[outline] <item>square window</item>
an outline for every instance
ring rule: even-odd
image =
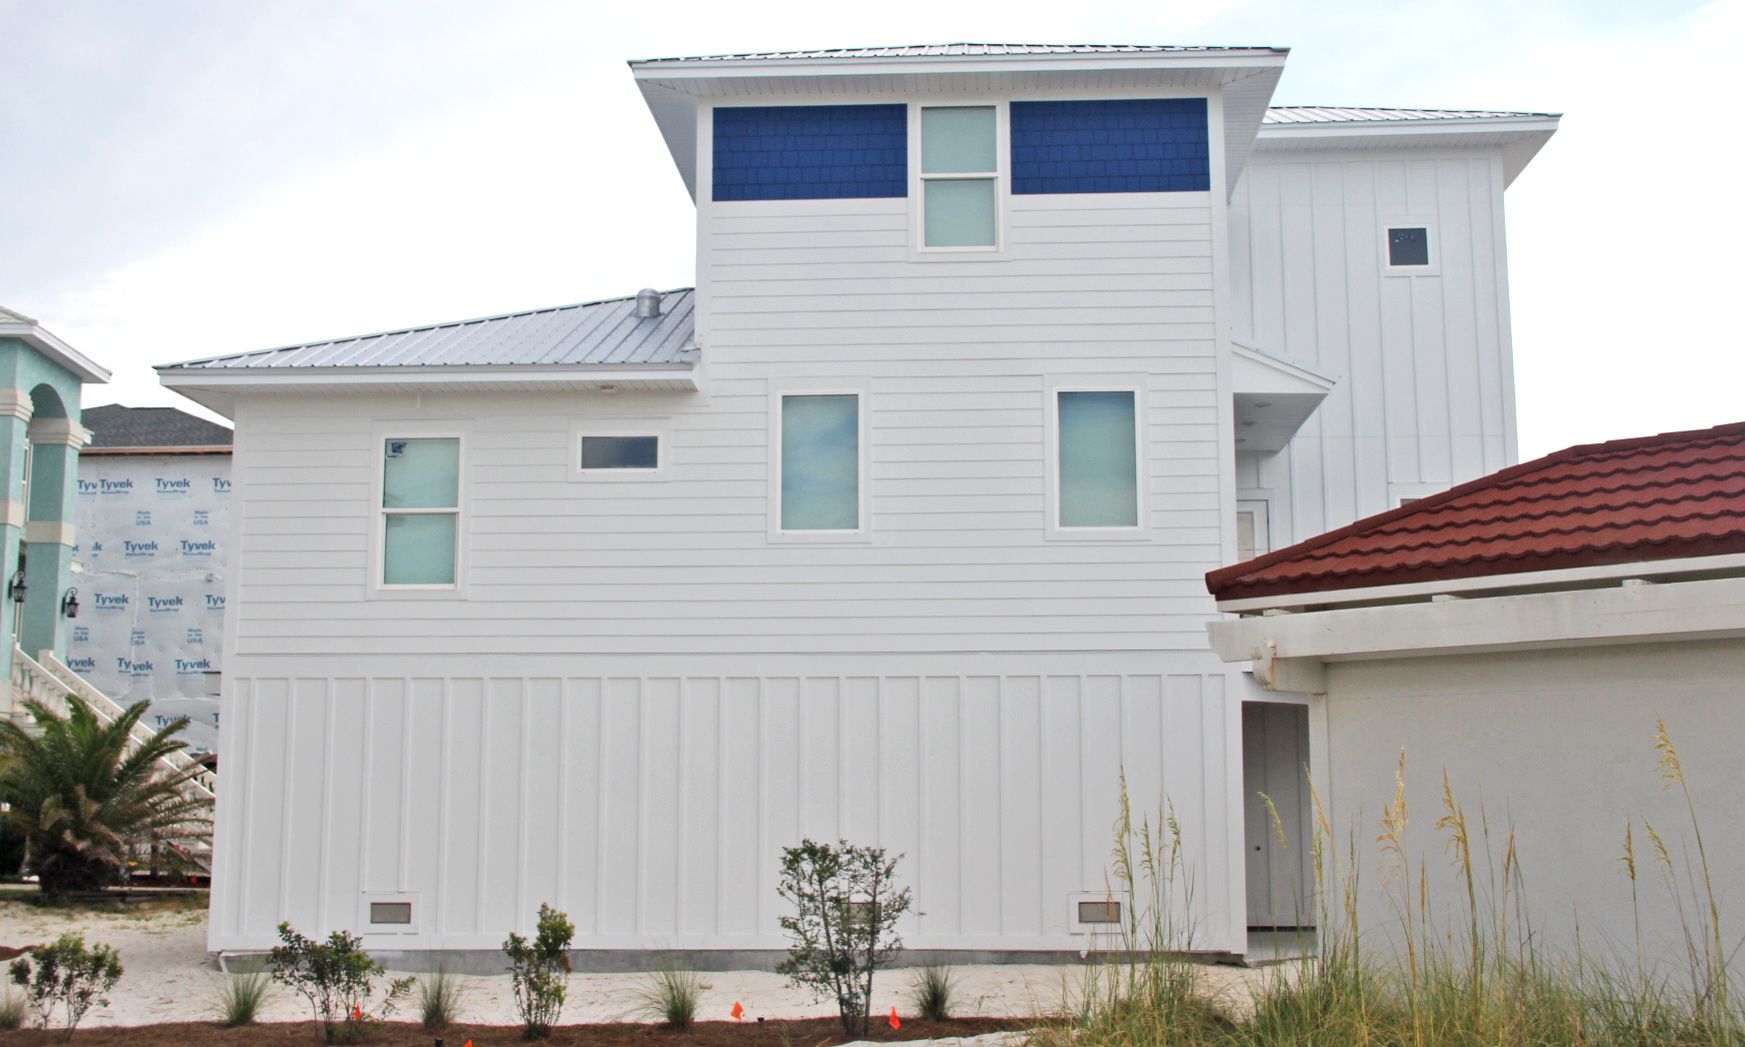
[[[659,437],[655,435],[583,435],[580,442],[580,467],[584,470],[654,470],[660,468],[659,451]]]
[[[1425,227],[1390,227],[1387,232],[1388,262],[1389,267],[1423,267],[1430,265],[1429,244],[1429,230]]]
[[[991,106],[975,107],[937,107],[924,109],[922,115],[922,170],[923,174],[991,172],[997,170],[996,110]]]
[[[1056,518],[1059,528],[1134,528],[1139,526],[1139,494],[1136,392],[1130,389],[1114,390],[1059,390],[1056,394],[1058,473]]]
[[[780,398],[780,530],[785,531],[855,531],[861,527],[859,395],[852,393],[786,394]]]
[[[993,179],[928,180],[924,184],[924,234],[927,247],[992,246],[997,238],[996,185]]]

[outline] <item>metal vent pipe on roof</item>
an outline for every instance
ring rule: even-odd
[[[651,288],[644,288],[637,293],[635,311],[637,318],[642,319],[657,317],[661,315],[663,297],[661,293]]]

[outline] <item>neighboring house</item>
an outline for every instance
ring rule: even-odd
[[[806,836],[880,843],[899,854],[919,913],[903,927],[910,947],[991,955],[1079,952],[1104,898],[1121,771],[1142,811],[1172,802],[1195,885],[1195,948],[1242,954],[1247,926],[1287,922],[1248,887],[1242,701],[1266,695],[1208,650],[1203,629],[1218,614],[1199,581],[1208,568],[1509,464],[1515,450],[1502,221],[1503,189],[1557,127],[1547,114],[1267,108],[1287,53],[1277,48],[943,46],[639,61],[631,68],[698,209],[698,287],[167,365],[161,381],[237,421],[236,484],[212,948],[263,948],[282,919],[310,932],[349,927],[380,948],[493,950],[546,900],[570,912],[581,949],[723,949],[710,963],[738,962],[779,947],[778,850]],[[1303,745],[1302,710],[1287,708],[1253,745],[1253,774]]]
[[[79,423],[83,383],[105,383],[110,374],[28,316],[0,308],[0,369],[6,380],[0,391],[0,467],[5,479],[4,520],[0,522],[0,566],[6,579],[4,599],[0,601],[0,659],[7,669],[7,713],[17,713],[17,701],[30,693],[28,664],[39,658],[52,669],[57,658],[64,655],[74,609],[69,599],[74,587],[74,518],[79,451],[88,436]]]
[[[1745,714],[1745,424],[1574,447],[1208,575],[1219,609],[1243,616],[1210,625],[1213,646],[1229,663],[1253,662],[1255,675],[1275,690],[1306,696],[1312,725],[1309,763],[1336,839],[1331,851],[1345,867],[1348,844],[1358,845],[1359,921],[1369,937],[1401,939],[1376,838],[1404,751],[1411,907],[1418,905],[1417,863],[1422,862],[1433,930],[1466,923],[1466,885],[1449,863],[1442,794],[1444,773],[1477,835],[1481,806],[1489,828],[1479,881],[1497,901],[1507,836],[1514,840],[1511,921],[1530,915],[1537,942],[1573,950],[1577,934],[1590,957],[1632,966],[1638,915],[1646,953],[1686,971],[1685,932],[1708,913],[1685,799],[1662,778],[1654,739],[1662,717],[1694,793],[1717,896],[1724,908],[1745,896],[1745,835],[1737,830],[1745,783],[1737,771]],[[1668,890],[1647,824],[1665,840],[1683,896],[1683,912]],[[1633,825],[1639,915],[1623,865],[1626,825]]]
[[[193,750],[215,750],[219,725],[218,686],[222,663],[225,559],[229,525],[231,430],[173,408],[110,405],[86,409],[82,419],[92,438],[80,455],[76,558],[82,615],[71,625],[66,664],[123,705],[146,698],[153,702],[148,723],[159,725],[178,715],[191,718],[186,739]]]

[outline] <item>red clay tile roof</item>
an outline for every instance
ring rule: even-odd
[[[1745,552],[1745,422],[1715,428],[1577,446],[1493,474],[1278,551],[1208,573],[1207,589],[1221,601],[1452,579]]]

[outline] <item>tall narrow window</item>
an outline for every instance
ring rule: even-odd
[[[859,397],[852,393],[825,394],[785,394],[781,400],[780,435],[780,528],[784,531],[853,531],[861,527]]]
[[[383,586],[445,587],[455,585],[459,510],[459,438],[388,438],[383,441],[382,524],[382,582]]]
[[[921,110],[921,161],[920,168],[923,220],[923,246],[931,248],[995,247],[998,242],[998,179],[997,116],[995,106],[931,107]]]
[[[1057,392],[1058,489],[1057,521],[1060,528],[1129,528],[1139,526],[1136,394],[1131,390],[1062,390]]]

